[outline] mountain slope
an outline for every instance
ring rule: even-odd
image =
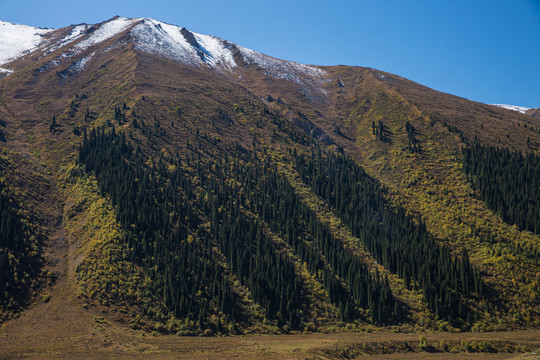
[[[530,109],[525,113],[527,114],[538,118],[540,115],[540,110],[538,109]]]
[[[34,50],[45,41],[44,37],[53,30],[42,29],[21,25],[4,22],[0,21],[0,64],[3,64],[20,57]],[[0,72],[10,72],[6,69],[2,69]]]
[[[26,157],[40,164],[37,177],[46,178],[62,191],[50,207],[64,209],[63,223],[44,224],[45,232],[66,231],[63,277],[76,279],[81,302],[104,308],[116,319],[131,327],[186,334],[257,332],[327,329],[347,323],[351,327],[395,325],[435,328],[490,329],[499,327],[538,326],[537,277],[539,236],[507,224],[478,197],[461,168],[461,148],[476,141],[517,151],[538,151],[540,122],[533,117],[437,92],[400,77],[372,69],[356,67],[316,67],[276,59],[220,39],[150,19],[114,18],[99,25],[83,24],[46,32],[46,40],[40,43],[31,35],[33,51],[1,65],[9,70],[1,80],[0,119],[4,121],[2,150],[14,157]],[[9,181],[22,187],[16,175]],[[26,170],[12,165],[16,174]],[[36,196],[27,192],[22,200]]]

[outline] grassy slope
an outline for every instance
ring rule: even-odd
[[[426,222],[428,229],[442,242],[448,245],[458,254],[467,249],[471,255],[472,261],[485,272],[486,278],[500,293],[504,307],[492,314],[484,313],[486,322],[495,323],[517,322],[526,325],[536,324],[538,311],[536,279],[538,266],[537,262],[528,257],[527,250],[538,249],[539,237],[526,231],[520,232],[514,227],[504,223],[480,201],[463,175],[458,152],[462,143],[460,136],[439,121],[435,121],[395,91],[390,90],[373,77],[367,77],[350,100],[348,105],[349,115],[347,121],[356,128],[356,150],[357,158],[370,174],[381,180],[393,190],[393,200],[408,209],[411,213],[420,214]],[[407,148],[407,135],[405,131],[405,121],[409,121],[417,130],[415,136],[420,141],[421,153],[410,153]],[[376,139],[372,134],[371,123],[380,121],[387,127],[389,141],[384,142]]]
[[[71,168],[65,177],[66,215],[64,222],[67,236],[71,241],[71,266],[80,289],[79,295],[87,308],[88,303],[99,304],[111,308],[111,312],[120,320],[134,328],[154,329],[157,323],[167,323],[171,318],[161,299],[157,296],[150,280],[141,268],[129,260],[129,253],[124,239],[125,234],[118,224],[113,210],[105,198],[101,196],[95,179],[76,168]],[[142,308],[153,308],[156,312],[141,318],[140,313]]]
[[[422,216],[429,230],[444,244],[448,245],[455,253],[460,254],[467,249],[475,265],[483,271],[485,279],[500,293],[501,305],[498,310],[485,310],[483,321],[491,325],[479,324],[477,329],[503,327],[510,323],[537,327],[539,310],[537,280],[538,262],[530,256],[539,251],[540,237],[504,223],[482,202],[466,180],[461,169],[460,150],[466,140],[471,141],[475,136],[487,143],[507,147],[520,151],[540,149],[540,122],[536,119],[513,112],[434,91],[397,76],[370,69],[347,67],[325,67],[332,79],[325,86],[329,102],[322,104],[299,98],[296,91],[279,83],[251,81],[250,89],[260,96],[267,94],[282,98],[286,105],[268,104],[278,113],[290,119],[295,117],[298,109],[357,160],[369,173],[391,189],[393,203],[406,207],[409,212]],[[408,140],[405,128],[406,120],[416,128],[415,136],[423,150],[419,153],[412,153],[407,149]],[[372,122],[384,121],[388,141],[380,142],[372,133]],[[339,125],[342,135],[338,135],[333,131],[335,125]],[[336,85],[338,78],[345,87]]]

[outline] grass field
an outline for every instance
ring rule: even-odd
[[[509,332],[469,333],[394,333],[390,331],[297,334],[287,335],[261,335],[214,337],[183,337],[172,335],[151,334],[127,329],[117,322],[107,312],[107,308],[84,306],[81,300],[75,296],[75,282],[66,275],[50,290],[50,300],[46,302],[40,301],[19,317],[0,326],[0,359],[24,358],[39,359],[89,359],[112,358],[179,359],[540,359],[539,355],[532,354],[533,350],[540,349],[540,330],[529,330]]]

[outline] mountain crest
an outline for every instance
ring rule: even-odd
[[[0,22],[0,58],[0,72],[10,74],[14,67],[8,64],[19,58],[33,56],[40,59],[54,52],[55,56],[51,63],[41,66],[48,68],[56,66],[72,57],[93,57],[109,51],[113,48],[122,46],[128,41],[132,41],[137,51],[154,55],[186,65],[201,68],[209,68],[219,73],[231,73],[251,66],[264,69],[264,74],[273,78],[291,80],[302,85],[307,85],[308,79],[324,76],[325,72],[316,67],[278,59],[268,56],[211,35],[204,35],[193,32],[184,27],[169,24],[150,18],[128,18],[117,16],[99,24],[81,24],[59,29],[42,29]],[[123,38],[124,34],[129,34],[130,38]]]

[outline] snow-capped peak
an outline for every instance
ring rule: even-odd
[[[318,78],[325,75],[324,71],[316,67],[278,59],[265,55],[244,47],[239,46],[214,36],[199,34],[177,26],[165,23],[152,19],[143,19],[130,31],[136,40],[136,48],[142,51],[163,56],[173,60],[192,65],[207,65],[216,70],[220,71],[224,70],[229,71],[239,66],[235,60],[235,50],[243,59],[243,64],[256,65],[266,70],[266,75],[278,78],[291,80],[300,83],[303,76]]]
[[[527,110],[530,110],[530,108],[519,106],[503,104],[490,104],[497,107],[506,109],[519,112],[523,114],[525,114]]]
[[[0,65],[7,63],[32,51],[45,41],[44,36],[54,30],[52,29],[43,29],[29,26],[21,25],[0,21]]]
[[[115,17],[105,22],[100,24],[89,28],[86,32],[90,34],[82,41],[76,44],[75,47],[78,50],[84,50],[88,48],[93,45],[100,43],[126,30],[129,26],[139,21],[139,19],[132,19],[121,17]]]
[[[301,76],[318,77],[323,76],[325,72],[316,67],[277,59],[234,44],[214,36],[195,33],[184,28],[151,19],[140,19],[139,23],[131,29],[131,34],[135,37],[136,49],[158,55],[190,65],[206,65],[218,71],[229,71],[239,66],[235,60],[235,50],[243,58],[244,64],[260,66],[265,69],[268,76],[301,82]]]
[[[124,32],[129,32],[136,50],[164,57],[177,62],[196,67],[208,67],[218,72],[230,72],[241,66],[255,65],[265,70],[265,74],[271,77],[290,80],[303,84],[306,78],[317,80],[326,75],[324,71],[316,67],[278,59],[257,52],[234,44],[214,36],[195,33],[184,28],[148,18],[127,18],[117,16],[102,23],[94,25],[81,24],[58,30],[42,29],[21,25],[0,22],[0,65],[8,62],[33,51],[40,51],[41,58],[57,51],[56,57],[43,68],[58,66],[66,59],[79,56],[89,58],[85,51],[92,52],[91,57],[110,50],[111,46],[99,50],[99,45]],[[0,68],[0,72],[12,72],[9,70]]]
[[[236,66],[231,50],[228,49],[224,41],[214,36],[200,34],[191,32],[185,28],[172,25],[152,19],[142,19],[130,32],[134,36],[136,43],[136,48],[142,51],[158,55],[161,55],[173,60],[193,65],[203,63],[215,68],[217,67],[222,68],[229,69]]]

